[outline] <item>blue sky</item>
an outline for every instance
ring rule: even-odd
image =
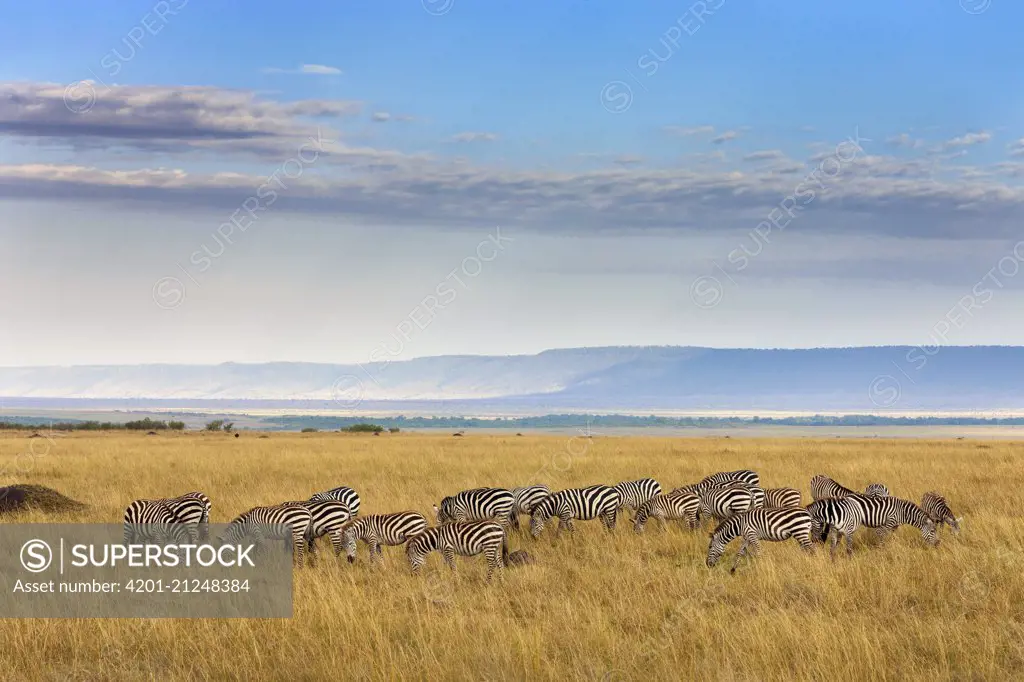
[[[554,346],[618,343],[794,346],[927,341],[937,320],[1015,246],[1024,199],[1023,44],[1013,33],[1024,19],[1024,6],[1000,0],[831,3],[706,0],[702,2],[302,2],[103,1],[88,3],[0,3],[0,239],[61,262],[55,273],[11,255],[0,263],[39,299],[57,305],[67,298],[65,275],[106,299],[139,308],[135,323],[152,332],[143,345],[122,343],[122,321],[97,323],[95,345],[43,347],[26,331],[0,333],[0,365],[109,359],[359,359],[459,260],[498,224],[518,235],[524,247],[496,264],[489,291],[408,346],[407,356],[457,352],[530,352]],[[288,243],[262,229],[245,234],[209,274],[221,286],[200,286],[190,255],[210,245],[212,232],[318,131],[331,141],[258,222],[298,236]],[[949,342],[1020,342],[1021,323],[1010,323],[1018,283],[1010,277],[999,289],[1001,297]],[[285,331],[262,344],[236,341],[259,326],[269,299],[278,312],[316,330],[301,352]],[[822,190],[790,226],[758,237],[753,231],[789,196],[816,181]],[[189,302],[170,313],[149,301],[151,282],[177,271]],[[370,309],[347,310],[346,322],[323,319],[322,306],[352,288],[376,293]],[[308,290],[297,286],[313,270],[323,278],[315,307],[282,313]],[[214,352],[159,340],[202,328]],[[260,288],[270,280],[285,297],[239,302],[236,288]],[[363,269],[345,259],[368,252],[393,254],[387,268]],[[213,322],[227,304],[237,309],[242,331],[221,328]],[[694,305],[710,276],[721,290],[711,306]],[[828,187],[808,176],[831,162],[839,169]],[[32,316],[27,302],[7,301],[0,313]],[[821,329],[840,300],[844,318]],[[756,258],[736,255],[745,243],[758,247]],[[99,264],[110,253],[122,253],[115,267]],[[316,267],[328,244],[340,251]],[[512,309],[537,305],[533,317]]]

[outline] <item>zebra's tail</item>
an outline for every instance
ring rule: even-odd
[[[509,565],[508,562],[509,557],[507,533],[504,533],[502,540],[502,562],[503,566],[507,567]]]

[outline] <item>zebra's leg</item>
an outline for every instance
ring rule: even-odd
[[[500,576],[503,575],[502,571],[503,565],[500,548],[494,547],[490,547],[484,552],[488,567],[485,582],[490,582],[496,570]]]
[[[367,541],[369,552],[369,559],[371,564],[374,564],[378,561],[379,557],[378,553],[380,549],[380,546],[376,538],[368,538]]]
[[[441,551],[444,561],[449,568],[453,571],[456,569],[455,562],[455,553],[453,547],[443,547]]]
[[[826,540],[830,534],[831,535],[830,556],[833,561],[835,560],[835,552],[839,539],[840,534],[838,528],[830,528],[826,536]]]
[[[853,553],[852,543],[854,530],[852,529],[848,529],[845,534],[846,546],[846,552],[848,557],[852,557]]]
[[[518,510],[514,509],[511,513],[509,519],[509,526],[518,532],[520,530],[519,515]]]
[[[601,516],[602,521],[604,525],[609,532],[614,531],[616,523],[617,510],[611,510]]]
[[[734,574],[739,561],[741,557],[747,553],[749,543],[748,538],[744,535],[743,541],[739,550],[735,555],[733,564],[730,570],[730,574]]]
[[[815,550],[814,544],[812,540],[810,530],[806,531],[808,532],[795,535],[794,536],[801,548],[803,550],[808,553],[813,554]]]
[[[884,526],[874,529],[874,532],[876,539],[879,543],[883,542],[897,529],[898,525],[896,522],[888,521]]]
[[[305,560],[306,538],[305,530],[293,530],[292,539],[293,552],[295,559],[295,563],[300,567],[304,565]]]

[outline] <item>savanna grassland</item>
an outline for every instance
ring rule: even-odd
[[[278,434],[263,438],[248,432],[236,439],[223,434],[128,435],[78,434],[28,440],[25,433],[0,433],[0,469],[11,482],[46,485],[89,505],[87,512],[63,518],[34,512],[1,519],[8,522],[63,520],[118,523],[127,501],[204,490],[214,502],[212,521],[223,522],[254,505],[306,498],[313,492],[344,484],[354,486],[364,499],[361,514],[416,509],[429,516],[432,502],[461,489],[487,485],[507,487],[539,482],[558,488],[652,476],[668,489],[721,470],[755,468],[766,487],[797,486],[808,501],[810,476],[823,472],[854,488],[882,480],[895,495],[916,500],[928,489],[941,491],[964,521],[960,538],[943,529],[939,548],[928,548],[914,528],[903,528],[880,546],[867,531],[858,531],[854,556],[831,561],[826,550],[807,556],[793,543],[764,543],[761,555],[728,575],[735,543],[715,570],[704,566],[708,535],[674,526],[663,532],[654,521],[639,537],[624,518],[611,536],[596,522],[577,522],[577,533],[554,542],[552,528],[538,541],[514,534],[509,544],[535,554],[536,565],[507,569],[502,580],[485,585],[483,557],[459,558],[453,575],[434,554],[420,577],[411,577],[401,548],[384,548],[384,566],[370,568],[363,545],[356,566],[327,560],[294,573],[294,617],[286,620],[0,620],[0,677],[23,680],[540,679],[628,680],[633,679],[928,679],[987,680],[1024,678],[1024,494],[1024,443],[974,440],[786,439],[509,436]]]

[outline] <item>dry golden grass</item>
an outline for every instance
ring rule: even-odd
[[[434,555],[419,578],[409,575],[401,548],[386,548],[384,566],[370,569],[363,546],[357,566],[330,561],[295,573],[294,616],[288,620],[5,620],[0,623],[0,676],[24,680],[165,679],[311,680],[316,679],[813,679],[834,678],[982,680],[1024,678],[1024,581],[1022,577],[1024,444],[992,441],[614,438],[417,435],[272,434],[268,439],[248,433],[237,439],[214,434],[144,436],[75,434],[44,444],[20,434],[0,434],[0,470],[8,474],[5,481],[44,484],[90,506],[76,521],[117,523],[127,501],[200,489],[212,496],[214,521],[224,521],[254,505],[307,497],[316,490],[349,483],[362,493],[364,514],[416,508],[426,514],[439,497],[469,487],[543,482],[562,488],[653,475],[667,488],[696,480],[712,471],[751,467],[761,474],[764,486],[796,486],[809,498],[809,477],[824,472],[853,487],[883,480],[894,494],[918,500],[925,490],[939,489],[966,520],[959,539],[943,530],[940,548],[927,548],[914,528],[904,528],[879,547],[861,530],[853,558],[831,562],[824,551],[806,557],[794,543],[765,543],[761,556],[728,575],[734,543],[717,569],[706,569],[707,534],[653,525],[640,537],[623,520],[612,537],[596,522],[577,522],[578,533],[554,543],[550,528],[538,542],[513,535],[512,549],[527,547],[538,563],[505,571],[504,580],[485,585],[483,558],[461,559],[453,576]],[[35,513],[7,521],[59,520]]]

